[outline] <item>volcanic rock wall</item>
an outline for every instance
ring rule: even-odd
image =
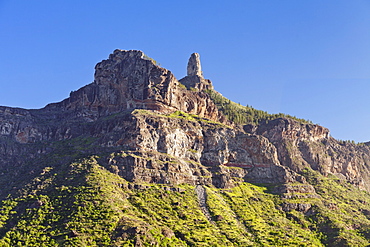
[[[229,187],[238,181],[261,183],[283,184],[295,182],[306,184],[305,179],[299,174],[306,168],[320,171],[324,175],[333,174],[344,180],[370,191],[370,150],[368,146],[342,143],[330,137],[328,129],[317,125],[302,123],[286,118],[279,118],[257,126],[238,126],[226,120],[208,95],[204,90],[213,90],[212,83],[202,77],[199,55],[193,53],[188,64],[188,76],[178,81],[170,71],[157,65],[155,61],[140,51],[115,50],[109,57],[96,65],[94,82],[70,94],[70,97],[58,103],[49,104],[45,108],[34,110],[0,107],[0,166],[3,172],[0,176],[14,176],[19,173],[18,167],[22,167],[22,172],[31,174],[35,168],[31,166],[33,160],[58,154],[58,162],[68,161],[65,157],[79,157],[86,154],[112,153],[101,158],[109,169],[130,181],[142,182],[177,184],[181,183],[213,185],[217,187]]]

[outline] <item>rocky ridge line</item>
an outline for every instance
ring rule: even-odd
[[[102,152],[110,152],[115,155],[104,160],[105,164],[113,171],[129,181],[138,181],[173,184],[186,183],[193,185],[201,184],[223,188],[231,187],[238,181],[257,183],[285,184],[297,182],[303,185],[296,190],[305,190],[308,186],[302,173],[307,168],[319,171],[325,175],[332,174],[370,192],[370,151],[368,145],[358,146],[350,144],[343,144],[330,137],[328,130],[318,125],[302,123],[286,118],[280,118],[255,126],[237,126],[227,120],[204,90],[214,90],[211,81],[202,77],[199,54],[192,54],[188,63],[188,75],[178,81],[170,71],[159,66],[141,51],[115,50],[109,57],[96,65],[95,78],[93,82],[70,94],[70,97],[58,103],[49,104],[45,108],[34,110],[0,107],[0,166],[4,172],[2,176],[20,176],[19,168],[30,174],[37,171],[27,164],[36,158],[46,157],[60,151],[61,147],[69,152],[66,157],[74,157]]]

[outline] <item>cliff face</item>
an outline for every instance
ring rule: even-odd
[[[150,114],[141,111],[137,111],[133,113],[135,124],[131,129],[125,131],[123,135],[116,139],[108,141],[113,145],[126,145],[126,150],[132,151],[121,153],[109,160],[109,164],[114,166],[118,174],[131,181],[142,181],[154,183],[177,184],[187,183],[193,185],[199,184],[214,185],[218,187],[229,187],[233,185],[234,180],[242,181],[280,183],[293,181],[293,174],[280,165],[275,148],[265,137],[243,133],[224,125],[196,119],[189,121],[188,116],[179,117]],[[130,121],[126,126],[134,123]],[[114,129],[120,129],[116,125]]]
[[[3,171],[1,176],[19,175],[19,169],[32,174],[37,167],[27,165],[34,159],[40,159],[60,151],[60,142],[70,147],[63,155],[66,160],[85,155],[111,152],[111,156],[102,156],[102,160],[111,171],[130,181],[142,181],[152,183],[179,184],[184,183],[213,185],[217,187],[232,187],[236,181],[279,184],[298,182],[305,186],[305,179],[301,174],[305,167],[320,171],[324,175],[333,174],[363,189],[370,191],[369,173],[370,149],[365,145],[361,146],[341,143],[330,137],[329,132],[326,128],[317,125],[300,123],[289,118],[279,118],[251,128],[247,126],[236,126],[225,118],[204,90],[213,90],[211,81],[204,79],[201,71],[199,55],[193,53],[188,64],[188,76],[178,81],[169,70],[162,68],[140,51],[115,50],[108,59],[96,64],[94,82],[70,94],[70,97],[58,103],[49,104],[44,109],[28,110],[5,107],[0,107],[0,165]]]
[[[199,54],[192,54],[188,64],[187,76],[178,81],[170,71],[160,67],[150,58],[140,51],[115,50],[107,59],[97,64],[94,82],[70,94],[69,98],[36,110],[0,107],[0,246],[197,246],[201,243],[208,246],[370,246],[370,149],[368,144],[359,145],[335,140],[326,128],[287,117],[280,118],[270,115],[251,124],[239,125],[228,120],[223,114],[230,116],[248,112],[241,106],[233,107],[230,101],[214,100],[223,96],[213,90],[212,81],[203,78]],[[239,119],[251,119],[248,115]]]
[[[60,103],[47,105],[46,109],[62,109],[66,111],[72,112],[77,116],[88,118],[92,121],[97,119],[98,117],[105,116],[125,110],[132,109],[146,109],[169,113],[179,110],[211,119],[219,121],[223,121],[215,106],[208,96],[202,92],[194,92],[186,89],[184,85],[180,84],[169,70],[159,67],[154,60],[148,57],[142,51],[128,51],[116,50],[107,59],[97,64],[95,68],[95,77],[94,82],[70,94],[70,97]]]
[[[306,168],[311,168],[318,171],[324,175],[333,174],[342,180],[347,181],[365,190],[370,191],[369,177],[370,173],[369,167],[370,150],[368,146],[364,144],[360,145],[347,142],[340,142],[329,136],[329,130],[319,125],[307,124],[303,124],[290,119],[277,119],[261,125],[255,130],[255,134],[261,135],[265,137],[276,147],[281,164],[299,173]]]

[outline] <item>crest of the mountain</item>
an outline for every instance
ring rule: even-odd
[[[0,246],[197,246],[199,242],[206,246],[368,246],[370,242],[370,151],[369,143],[361,145],[337,140],[331,137],[327,128],[283,114],[271,114],[234,103],[215,91],[210,80],[204,79],[199,54],[193,53],[188,61],[186,77],[178,81],[173,74],[140,51],[115,50],[109,57],[96,65],[94,81],[74,92],[62,102],[50,104],[41,109],[30,110],[0,106]]]
[[[157,65],[155,60],[151,59],[141,51],[132,50],[128,51],[122,50],[115,50],[106,61],[104,60],[95,66],[95,77],[94,82],[76,91],[71,93],[69,98],[60,103],[50,105],[47,107],[61,107],[66,110],[81,112],[93,119],[97,117],[107,115],[129,109],[146,109],[158,111],[164,113],[170,113],[178,110],[208,118],[213,120],[224,121],[216,106],[207,94],[201,90],[212,88],[211,82],[200,76],[200,66],[199,55],[192,55],[189,60],[188,71],[188,76],[182,79],[180,83],[170,71]],[[193,86],[193,90],[186,89]]]

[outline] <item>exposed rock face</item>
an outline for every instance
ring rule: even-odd
[[[163,154],[169,155],[166,159],[178,164],[172,171],[175,177],[171,180],[172,175],[165,172],[156,178],[160,177],[162,183],[174,183],[203,184],[213,184],[218,187],[225,187],[232,186],[234,177],[246,181],[255,182],[280,183],[296,181],[297,174],[290,172],[279,164],[275,147],[264,137],[241,133],[236,130],[221,126],[214,126],[207,123],[189,121],[185,119],[175,119],[170,117],[138,115],[136,117],[136,128],[129,131],[131,138],[124,136],[119,137],[121,141],[130,140],[134,134],[136,141],[129,143],[128,149],[144,152],[147,154],[136,155],[144,158],[136,157],[138,163],[123,161],[132,158],[128,155],[119,159],[123,162],[118,162],[118,169],[127,171],[134,168],[133,163],[137,164],[137,168],[147,170],[140,175],[134,174],[130,181],[137,179],[148,182],[153,182],[151,177],[144,178],[149,175],[165,169]],[[118,143],[119,141],[114,140],[113,143]]]
[[[147,109],[159,111],[165,113],[169,113],[179,110],[218,121],[224,121],[210,98],[205,93],[186,90],[180,84],[169,70],[159,67],[155,62],[140,51],[130,51],[116,50],[109,57],[96,65],[94,82],[76,91],[71,93],[69,98],[59,103],[49,105],[45,108],[60,109],[66,110],[80,117],[84,117],[92,121],[99,117],[129,109]]]
[[[285,119],[281,118],[269,122],[269,123],[260,125],[253,133],[264,136],[276,147],[280,162],[283,166],[288,167],[298,173],[308,167],[320,171],[323,175],[333,174],[365,190],[370,191],[370,148],[366,145],[358,145],[350,143],[337,141],[329,135],[329,130],[321,126],[312,124],[303,124],[291,119]]]
[[[187,76],[180,80],[181,83],[185,85],[188,89],[196,90],[200,90],[201,91],[206,90],[213,89],[213,86],[211,81],[203,78],[203,73],[201,69],[200,56],[198,53],[193,53],[189,59],[187,69]]]
[[[37,160],[50,159],[57,153],[56,162],[68,162],[74,158],[89,154],[111,153],[111,155],[103,155],[101,159],[111,171],[130,181],[139,182],[174,184],[211,185],[224,188],[232,186],[238,181],[279,184],[300,183],[300,186],[286,186],[278,192],[288,196],[296,191],[314,194],[314,190],[300,174],[304,168],[311,168],[325,174],[331,173],[364,189],[370,191],[370,149],[367,145],[359,146],[351,144],[341,143],[330,137],[327,129],[317,125],[300,123],[291,119],[280,118],[258,126],[244,126],[244,129],[229,123],[217,109],[215,104],[204,90],[213,88],[211,82],[202,77],[199,55],[192,54],[188,66],[188,75],[179,82],[170,71],[162,68],[140,51],[128,51],[116,50],[109,57],[96,65],[94,82],[70,94],[70,97],[58,103],[51,104],[40,110],[28,110],[5,107],[0,108],[0,186],[11,188],[12,184],[2,184],[1,176],[6,177],[13,176],[15,180],[22,173],[31,174],[42,168],[34,165]],[[302,211],[308,210],[310,206],[304,205]]]
[[[198,76],[203,77],[202,70],[201,71],[200,55],[197,53],[193,53],[189,59],[187,69],[187,76]]]

